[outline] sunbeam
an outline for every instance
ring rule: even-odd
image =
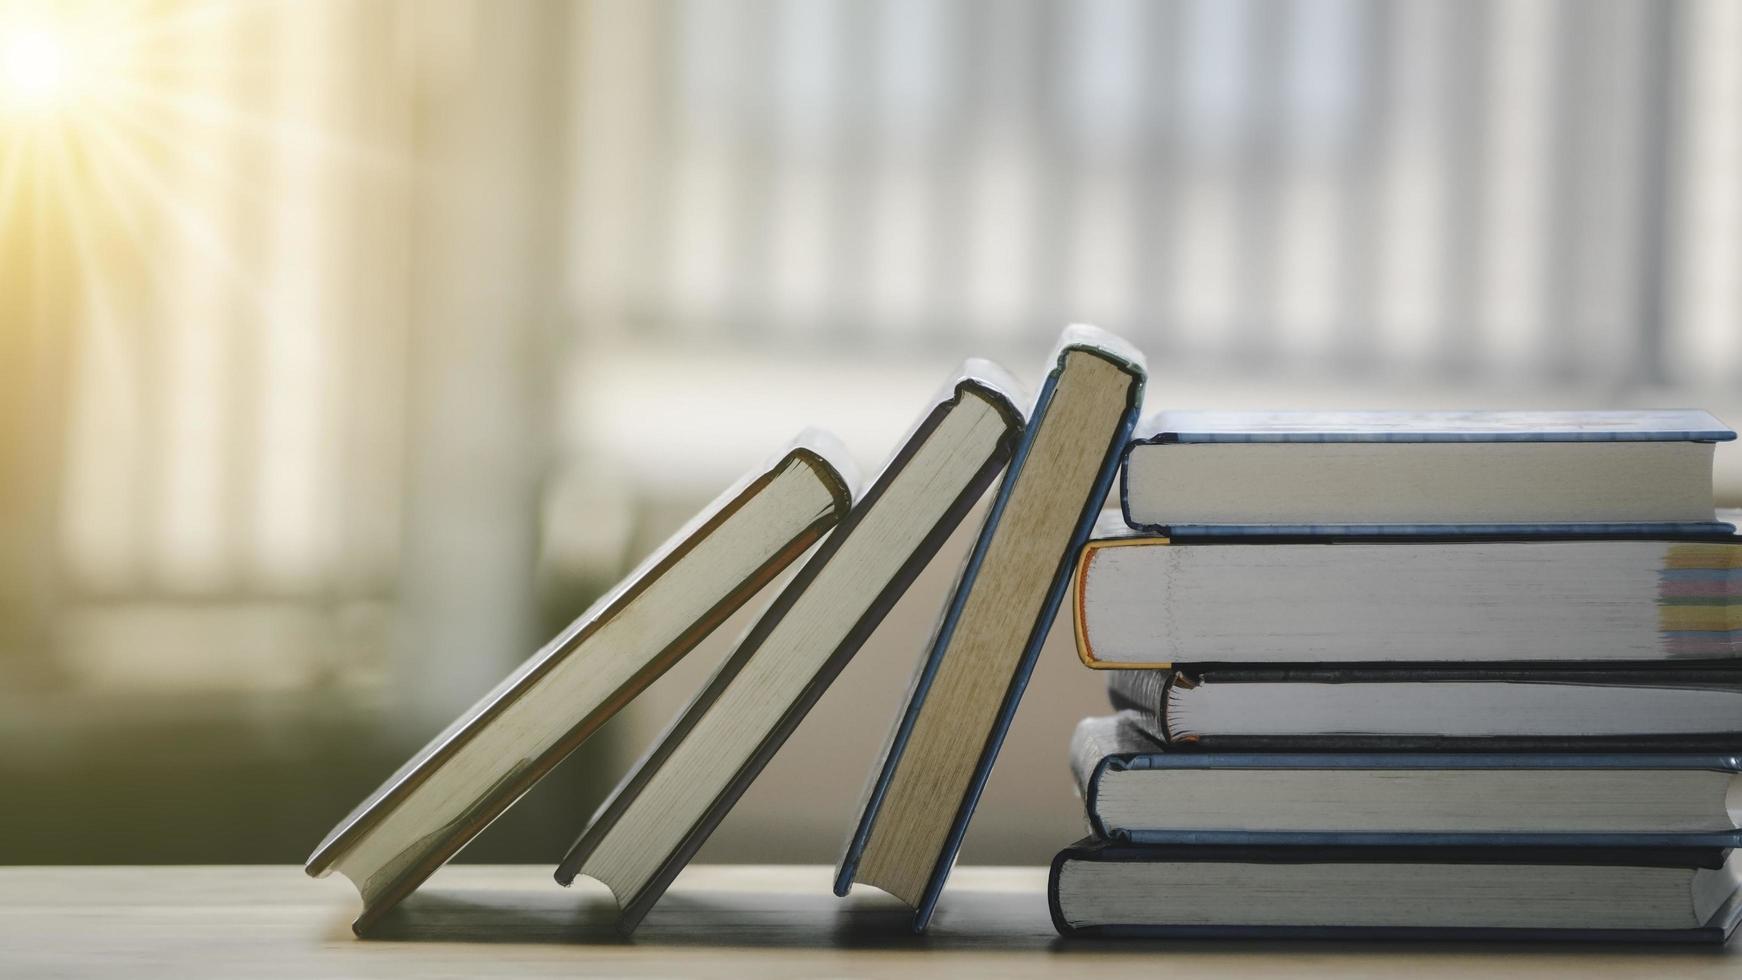
[[[162,175],[153,169],[138,148],[119,139],[111,128],[93,127],[85,133],[95,141],[102,156],[117,165],[113,171],[133,183],[128,191],[137,195],[158,217],[166,219],[173,230],[192,246],[198,256],[261,315],[270,315],[256,281],[251,272],[235,261],[221,234],[204,220],[194,203],[178,197]]]
[[[323,163],[340,164],[359,170],[373,170],[385,175],[394,175],[400,161],[397,156],[354,144],[306,122],[282,118],[265,117],[240,109],[232,103],[211,93],[182,91],[165,86],[147,84],[131,78],[116,78],[108,81],[107,94],[118,102],[128,104],[139,110],[163,117],[180,117],[186,121],[216,128],[227,136],[265,143],[275,151],[293,158],[307,157]]]
[[[215,147],[242,147],[277,166],[314,167],[331,176],[401,185],[405,175],[401,155],[356,141],[322,117],[279,113],[280,95],[301,73],[325,71],[316,60],[301,68],[306,52],[282,52],[300,58],[297,65],[274,63],[273,45],[239,59],[230,48],[239,32],[256,31],[268,38],[292,6],[284,0],[198,0],[190,3],[0,0],[0,228],[31,207],[30,234],[56,239],[73,271],[72,286],[94,296],[102,289],[103,261],[93,243],[116,234],[150,266],[161,265],[162,236],[187,242],[198,262],[240,296],[263,324],[274,317],[257,277],[221,230],[205,219],[205,205],[221,196],[229,205],[261,216],[282,205],[258,168],[246,169]],[[51,244],[14,234],[0,240],[0,248],[35,250]]]
[[[90,201],[81,193],[73,177],[72,157],[75,150],[67,133],[63,130],[61,139],[54,142],[55,158],[48,170],[55,175],[57,195],[68,216],[76,269],[80,276],[84,309],[82,337],[86,340],[95,376],[109,390],[123,391],[131,388],[125,383],[126,359],[122,351],[123,340],[119,334],[119,319],[111,284],[106,276],[96,273],[104,267],[96,233],[99,220]]]

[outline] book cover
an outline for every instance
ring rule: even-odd
[[[1742,756],[1731,752],[1676,753],[1643,751],[1623,752],[1336,752],[1314,751],[1235,752],[1163,748],[1130,711],[1116,717],[1084,720],[1073,737],[1071,765],[1094,835],[1112,842],[1152,845],[1216,844],[1313,846],[1372,845],[1531,847],[1731,848],[1742,845],[1742,829],[1648,833],[1632,832],[1422,832],[1243,830],[1212,828],[1151,828],[1110,824],[1100,808],[1101,784],[1109,773],[1154,770],[1439,770],[1687,770],[1742,774]]]
[[[860,862],[915,725],[994,540],[998,537],[1002,519],[1028,468],[1045,466],[1033,456],[1068,358],[1085,353],[1113,365],[1128,379],[1124,409],[1106,446],[1092,486],[1076,515],[1066,548],[1055,559],[1057,563],[1037,616],[1029,630],[1014,673],[1004,690],[993,725],[981,749],[965,794],[959,801],[939,801],[955,811],[943,848],[932,868],[925,891],[915,905],[914,930],[921,933],[928,924],[1045,637],[1067,589],[1071,566],[1108,494],[1116,472],[1120,449],[1126,444],[1141,406],[1146,373],[1141,353],[1119,338],[1091,327],[1072,326],[1063,333],[1053,355],[1049,373],[1036,398],[1028,426],[1001,483],[934,636],[928,654],[915,675],[902,713],[897,721],[867,791],[867,797],[836,873],[835,892],[844,896],[854,882]]]
[[[617,712],[834,527],[851,505],[856,474],[842,446],[829,434],[809,429],[780,453],[721,494],[612,589],[407,761],[330,832],[307,860],[305,871],[318,878],[336,869],[354,877],[366,903],[353,928],[360,934],[395,906]],[[405,802],[417,798],[456,758],[481,751],[482,736],[500,716],[513,711],[557,669],[578,654],[620,659],[630,652],[642,657],[625,680],[598,703],[572,706],[574,715],[559,736],[532,748],[533,755],[512,761],[512,769],[477,799],[465,798],[463,812],[376,869],[347,869],[344,861],[380,827],[403,815]],[[694,622],[682,623],[660,649],[604,649],[588,642],[611,625],[654,585],[693,567],[692,555],[708,543],[750,537],[748,518],[739,519],[766,490],[791,473],[816,482],[827,505],[819,513],[781,515],[792,531],[768,542],[767,554],[745,555],[740,563],[755,565],[742,580],[721,584],[717,600]],[[780,521],[757,532],[764,538],[780,529]],[[476,766],[494,766],[496,759],[478,758]]]
[[[1508,523],[1465,521],[1450,523],[1404,520],[1348,522],[1201,523],[1186,519],[1159,523],[1133,511],[1131,454],[1155,445],[1318,444],[1671,443],[1714,443],[1734,440],[1736,433],[1707,412],[1691,410],[1648,411],[1342,412],[1163,411],[1143,420],[1121,460],[1120,507],[1126,523],[1134,529],[1165,534],[1182,541],[1224,537],[1543,536],[1575,535],[1613,537],[1674,534],[1695,537],[1730,533],[1734,526],[1721,520],[1585,521],[1524,520]]]
[[[1675,522],[1616,522],[1594,523],[1543,522],[1509,524],[1379,523],[1247,524],[1127,524],[1135,530],[1166,534],[1170,539],[1183,543],[1204,543],[1228,539],[1245,539],[1281,543],[1286,541],[1348,539],[1386,540],[1429,538],[1477,540],[1484,539],[1515,539],[1523,537],[1555,539],[1592,538],[1627,540],[1678,538],[1693,540],[1730,538],[1738,526],[1731,520]]]
[[[1165,443],[1484,442],[1731,441],[1737,434],[1707,412],[1695,410],[1619,410],[1605,411],[1162,411],[1146,418],[1134,435],[1134,443]]]
[[[1060,875],[1069,862],[1116,862],[1133,864],[1186,861],[1276,863],[1369,862],[1376,860],[1427,863],[1566,864],[1652,867],[1723,868],[1727,853],[1722,849],[1533,848],[1522,852],[1464,848],[1311,848],[1211,846],[1149,847],[1085,838],[1056,854],[1050,869],[1047,900],[1056,931],[1065,938],[1352,940],[1493,941],[1685,944],[1724,944],[1742,921],[1742,894],[1734,894],[1701,926],[1683,929],[1363,926],[1335,925],[1187,925],[1138,921],[1075,927],[1061,901]]]
[[[1742,742],[1742,715],[1734,718],[1729,730],[1675,733],[1642,730],[1624,735],[1536,736],[1466,736],[1352,732],[1271,734],[1187,733],[1173,720],[1172,704],[1204,689],[1246,684],[1299,685],[1304,692],[1319,684],[1340,688],[1396,684],[1475,684],[1595,687],[1645,691],[1742,692],[1742,664],[1731,660],[1664,664],[1583,665],[1562,663],[1428,663],[1404,666],[1370,665],[1182,665],[1173,669],[1108,671],[1108,696],[1113,709],[1130,714],[1156,744],[1173,749],[1256,752],[1635,752],[1701,754],[1733,752]]]

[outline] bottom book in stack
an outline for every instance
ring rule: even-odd
[[[1139,711],[1082,721],[1072,741],[1072,762],[1093,835],[1059,853],[1053,862],[1048,895],[1056,927],[1064,935],[1486,938],[1723,942],[1742,919],[1742,861],[1732,849],[1742,840],[1732,800],[1742,796],[1742,760],[1720,752],[1582,753],[1327,753],[1167,751]]]

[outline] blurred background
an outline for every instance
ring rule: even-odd
[[[959,359],[991,355],[1034,384],[1060,325],[1082,319],[1122,332],[1150,355],[1152,407],[1706,407],[1736,425],[1742,411],[1742,4],[1718,0],[1656,2],[833,0],[0,2],[0,862],[295,862],[378,781],[727,483],[808,424],[834,429],[872,471]],[[702,860],[833,862],[965,543],[959,533],[716,835]],[[1099,684],[1055,631],[967,841],[966,862],[1041,863],[1082,828],[1065,761],[1070,727],[1105,704]],[[554,863],[599,800],[726,651],[724,635],[697,651],[461,857]],[[1742,504],[1742,459],[1719,450],[1719,499]]]

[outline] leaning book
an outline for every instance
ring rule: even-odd
[[[352,927],[360,934],[419,885],[628,702],[833,528],[851,507],[854,477],[845,453],[831,436],[809,432],[723,493],[613,589],[431,741],[352,812],[321,843],[307,862],[306,873],[319,877],[336,870],[350,878],[362,894],[365,908]]]
[[[1119,338],[1091,327],[1073,326],[1062,334],[1026,429],[993,501],[871,781],[857,823],[836,873],[835,893],[845,896],[855,882],[876,886],[914,907],[914,930],[923,932],[936,906],[974,810],[1066,588],[1072,563],[1104,499],[1141,402],[1146,372],[1140,353]]]
[[[849,515],[785,587],[693,701],[611,795],[559,867],[556,880],[566,885],[581,873],[607,884],[620,903],[619,930],[631,932],[778,750],[1006,464],[1023,429],[1023,416],[1008,394],[1014,383],[991,363],[970,361],[929,406]]]

